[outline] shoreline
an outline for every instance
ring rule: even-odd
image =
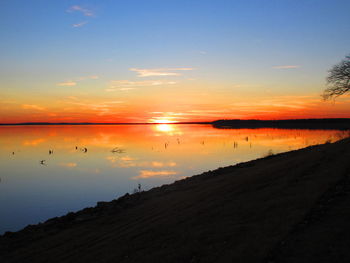
[[[223,263],[233,259],[239,262],[256,262],[286,254],[278,244],[291,242],[293,235],[299,234],[298,226],[318,212],[312,212],[321,205],[325,207],[333,193],[339,190],[339,186],[346,184],[350,167],[346,160],[350,157],[350,139],[345,139],[334,143],[312,146],[210,171],[142,192],[127,194],[109,202],[98,202],[97,206],[88,208],[56,218],[52,218],[41,224],[28,226],[18,232],[7,232],[0,237],[0,258],[5,262],[21,262],[25,258],[37,263],[50,259],[50,262],[64,262],[81,259],[87,262],[118,260],[124,262],[162,262],[181,262],[185,261],[202,262],[211,262],[219,257]],[[91,246],[98,248],[91,252]],[[74,249],[79,244],[79,250]],[[67,254],[61,255],[64,250]]]

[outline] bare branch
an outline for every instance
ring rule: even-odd
[[[329,69],[329,74],[327,78],[326,77],[327,85],[328,86],[323,92],[322,96],[324,100],[328,100],[332,98],[335,98],[346,93],[350,91],[350,55],[347,56],[338,64],[334,66],[330,71]]]

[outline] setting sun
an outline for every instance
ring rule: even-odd
[[[174,117],[155,117],[151,119],[150,118],[149,123],[161,124],[165,124],[176,123],[179,121],[173,120],[170,120],[173,118],[174,119]]]

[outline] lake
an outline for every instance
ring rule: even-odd
[[[142,191],[213,169],[263,157],[267,155],[293,150],[316,144],[335,141],[347,136],[347,132],[332,130],[249,129],[216,129],[210,125],[160,124],[158,125],[99,125],[77,126],[0,126],[0,212],[0,233],[19,230],[29,224],[35,224],[56,216],[60,216],[72,211],[95,205],[97,201],[109,201],[127,193],[132,193],[140,184]]]

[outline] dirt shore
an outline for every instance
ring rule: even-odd
[[[0,236],[0,262],[245,262],[350,262],[350,178],[350,138],[334,143],[310,147],[211,171],[144,192],[124,196],[110,202],[99,202],[97,206],[56,218],[35,226],[29,226],[21,231]]]

